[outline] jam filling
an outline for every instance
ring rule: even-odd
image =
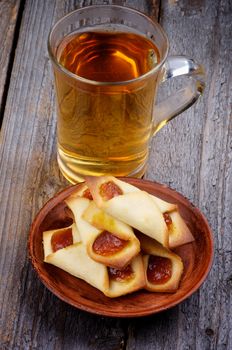
[[[113,181],[108,181],[110,182],[103,183],[100,187],[100,194],[103,199],[107,201],[115,197],[123,194],[123,193],[119,186],[114,183]]]
[[[150,283],[155,284],[163,284],[167,282],[171,277],[172,273],[172,263],[170,259],[169,258],[151,255],[149,257],[147,271],[147,278]]]
[[[51,242],[51,244],[53,252],[55,252],[68,246],[72,245],[73,243],[72,229],[70,228],[68,229],[60,230],[52,235]]]
[[[166,212],[164,213],[163,214],[163,215],[165,222],[168,227],[169,228],[172,224],[172,219],[170,215]]]
[[[94,200],[93,199],[92,195],[89,189],[88,188],[83,192],[82,197],[85,198],[86,198],[90,200]]]
[[[134,277],[134,273],[130,264],[122,269],[118,269],[110,267],[108,267],[108,271],[110,279],[114,280],[118,282],[122,282],[127,281],[133,278]]]
[[[95,253],[103,256],[109,256],[114,254],[120,251],[125,247],[128,242],[128,241],[119,238],[107,231],[103,231],[95,240],[93,245],[93,249]]]

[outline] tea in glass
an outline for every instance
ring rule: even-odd
[[[73,183],[83,180],[85,175],[105,175],[142,177],[146,169],[151,138],[153,134],[174,117],[193,104],[204,91],[204,72],[201,66],[191,59],[184,56],[173,56],[167,57],[169,45],[167,37],[160,25],[139,11],[122,6],[112,5],[93,5],[78,9],[66,15],[55,24],[50,33],[48,43],[48,49],[53,65],[56,85],[57,107],[58,163],[61,171],[68,180]],[[168,99],[154,106],[157,86],[163,81],[179,75],[185,75],[190,78],[185,87],[171,95]]]
[[[141,35],[131,32],[116,31],[91,31],[72,34],[65,38],[61,43],[58,50],[58,59],[60,64],[70,72],[82,78],[101,83],[106,83],[95,88],[80,83],[73,86],[63,76],[56,72],[56,80],[58,95],[58,159],[62,170],[66,177],[72,177],[72,172],[82,175],[113,174],[117,176],[134,175],[143,175],[148,152],[148,144],[152,129],[152,111],[156,80],[153,77],[144,82],[131,82],[137,78],[145,74],[159,63],[160,59],[159,51],[153,42]],[[120,82],[120,87],[110,84]]]

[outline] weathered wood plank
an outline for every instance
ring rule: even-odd
[[[0,274],[1,278],[0,289],[1,312],[0,319],[0,349],[100,349],[116,349],[125,348],[127,336],[127,321],[98,317],[76,310],[57,299],[40,282],[32,269],[27,256],[27,242],[29,227],[35,215],[41,206],[56,192],[68,184],[59,173],[56,161],[55,120],[55,105],[52,73],[46,46],[47,37],[52,24],[66,13],[77,7],[101,2],[99,1],[53,1],[27,0],[25,5],[6,105],[2,133],[0,152],[0,183],[1,205],[0,228]],[[129,1],[127,5],[155,14],[154,6],[157,2]],[[127,3],[123,1],[108,1],[112,3]]]
[[[22,15],[19,12],[20,4],[20,0],[2,0],[0,3],[0,22],[1,26],[0,37],[1,48],[0,53],[0,65],[1,69],[0,74],[0,127],[1,125],[2,117],[6,100],[8,83],[12,66],[14,51],[14,45],[17,39],[17,33],[15,33],[17,20]]]
[[[199,292],[181,305],[165,315],[165,322],[159,323],[156,317],[152,318],[143,329],[139,331],[140,322],[136,322],[133,332],[136,336],[136,342],[135,349],[140,349],[148,337],[153,334],[146,349],[232,349],[231,289],[232,252],[231,233],[232,223],[231,219],[232,205],[231,195],[232,187],[232,162],[231,153],[232,137],[231,88],[231,67],[230,63],[232,51],[231,39],[232,25],[232,11],[231,2],[225,1],[163,1],[161,16],[161,21],[171,41],[171,54],[185,54],[196,59],[204,64],[207,72],[207,88],[203,97],[196,106],[171,122],[168,126],[161,130],[153,142],[149,168],[147,174],[149,178],[165,183],[180,191],[200,207],[207,217],[214,231],[215,237],[215,254],[214,265],[208,279]],[[167,336],[163,336],[168,329]]]

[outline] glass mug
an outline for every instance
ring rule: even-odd
[[[167,37],[160,25],[142,13],[130,8],[113,5],[98,5],[86,7],[73,11],[58,21],[52,29],[49,36],[48,45],[49,54],[53,64],[56,88],[58,117],[57,124],[58,150],[58,164],[63,175],[72,183],[82,181],[85,175],[105,175],[141,177],[145,173],[151,137],[168,121],[192,105],[202,93],[204,88],[204,75],[203,68],[191,59],[183,56],[167,57],[169,46]],[[158,85],[166,80],[181,75],[189,76],[186,86],[161,103],[154,105]]]

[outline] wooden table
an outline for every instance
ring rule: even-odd
[[[232,147],[232,102],[231,67],[232,47],[231,43],[232,23],[232,4],[230,0],[213,1],[155,0],[82,1],[62,0],[1,0],[0,5],[0,64],[0,108],[2,122],[0,152],[0,190],[1,198],[0,235],[0,350],[19,349],[105,349],[145,349],[185,349],[232,349]],[[50,29],[57,19],[75,8],[96,3],[115,3],[136,8],[159,20],[167,33],[171,44],[170,54],[186,54],[204,64],[207,72],[207,87],[203,97],[197,104],[160,131],[153,141],[148,170],[145,177],[168,185],[182,193],[203,211],[214,231],[215,243],[215,255],[213,267],[206,281],[198,292],[180,305],[164,313],[137,319],[117,319],[95,316],[73,308],[52,295],[42,284],[33,270],[28,258],[27,242],[30,225],[37,212],[48,199],[68,184],[59,172],[56,160],[56,120],[53,78],[47,51],[47,38]]]

